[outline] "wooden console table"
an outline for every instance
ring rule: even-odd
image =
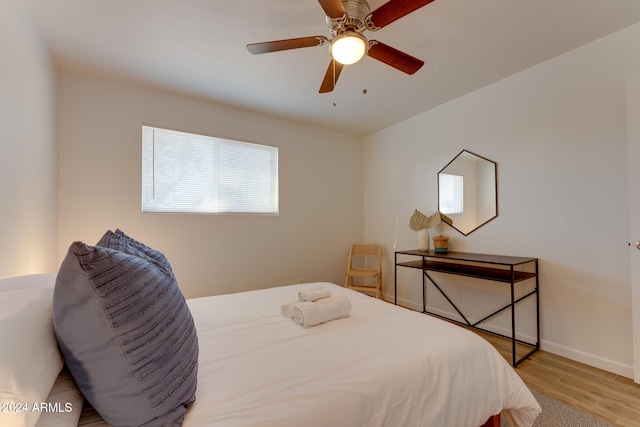
[[[516,367],[540,348],[540,343],[538,258],[532,258],[457,252],[439,253],[432,251],[407,250],[395,252],[394,283],[394,304],[397,304],[397,267],[404,267],[422,270],[423,313],[439,317],[466,326],[509,339],[512,347],[512,365]],[[470,322],[452,300],[434,280],[430,272],[436,272],[482,279],[510,284],[510,302],[492,313],[475,322]],[[515,308],[517,303],[534,296],[536,304],[536,343],[531,343],[516,338]],[[427,310],[425,287],[428,279],[461,317],[463,321],[452,319]],[[507,309],[511,309],[511,336],[503,335],[477,326]],[[535,289],[516,299],[515,294],[516,283],[535,278]],[[522,344],[532,349],[518,360],[516,354],[516,344]],[[519,266],[524,266],[528,264],[533,264],[534,272],[515,270]],[[398,255],[414,257],[414,260],[398,262]]]

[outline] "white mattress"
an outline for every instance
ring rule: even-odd
[[[385,426],[478,427],[494,414],[508,409],[507,419],[517,426],[531,426],[540,409],[535,399],[511,367],[490,344],[475,334],[459,327],[417,312],[413,312],[329,283],[277,287],[264,290],[188,300],[195,321],[200,345],[197,399],[185,418],[184,427],[244,427]],[[298,291],[320,286],[329,287],[333,293],[347,293],[353,307],[349,317],[304,329],[280,314],[280,305],[296,298]],[[99,426],[97,416],[84,415],[80,425]]]

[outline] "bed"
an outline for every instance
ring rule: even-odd
[[[540,411],[539,405],[515,372],[490,344],[475,334],[455,325],[375,299],[329,282],[282,286],[262,290],[186,300],[197,331],[199,348],[196,399],[187,409],[183,422],[184,427],[367,426],[399,426],[478,427],[498,413],[512,426],[531,426]],[[0,342],[4,343],[0,350],[0,426],[52,427],[65,426],[102,427],[108,425],[91,407],[83,406],[84,398],[65,369],[53,329],[52,304],[55,273],[0,280]],[[329,289],[332,294],[345,294],[352,306],[349,316],[304,329],[280,312],[281,304],[296,297],[299,291],[311,288]]]

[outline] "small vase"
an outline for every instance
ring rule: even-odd
[[[430,238],[429,233],[427,229],[421,229],[417,231],[417,236],[418,250],[423,251],[428,251],[430,247]]]

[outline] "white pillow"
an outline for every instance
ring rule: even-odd
[[[41,412],[41,416],[38,420],[36,427],[77,427],[81,416],[85,399],[68,370],[64,368],[57,378],[46,400],[45,410]]]
[[[53,326],[53,292],[56,274],[46,274],[20,277],[0,280],[0,406],[0,427],[32,427],[36,425],[41,412],[34,409],[34,405],[44,403],[63,365],[63,361],[58,349]]]

